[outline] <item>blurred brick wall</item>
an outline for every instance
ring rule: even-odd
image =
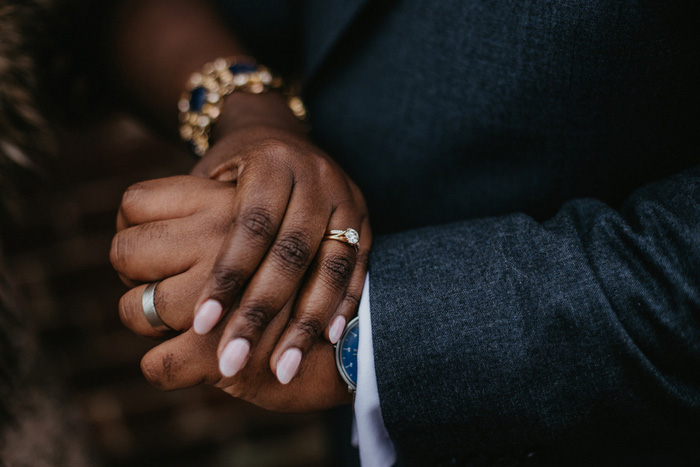
[[[117,310],[118,299],[126,290],[109,264],[108,253],[121,194],[130,184],[142,180],[187,172],[193,163],[192,157],[148,136],[137,124],[124,118],[115,118],[79,132],[64,132],[60,139],[61,155],[54,162],[46,181],[25,198],[24,216],[19,226],[4,239],[9,261],[28,303],[28,313],[36,319],[45,351],[54,358],[65,375],[70,396],[86,420],[89,441],[99,460],[106,466],[318,466],[330,465],[325,416],[317,414],[298,416],[272,414],[231,398],[214,388],[200,387],[168,393],[151,388],[139,373],[139,358],[154,344],[130,333],[120,323]]]

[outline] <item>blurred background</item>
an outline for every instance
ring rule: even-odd
[[[50,165],[47,177],[23,199],[22,219],[3,238],[10,265],[26,303],[25,310],[35,318],[45,353],[65,376],[67,395],[85,421],[87,440],[100,466],[319,466],[334,465],[332,430],[328,423],[336,414],[285,415],[266,412],[244,402],[233,399],[217,389],[203,386],[167,393],[151,388],[140,373],[139,359],[155,343],[136,336],[122,326],[118,316],[118,299],[127,290],[110,266],[108,254],[121,195],[128,186],[138,181],[188,172],[195,159],[149,135],[136,123],[124,117],[116,116],[78,131],[64,130],[59,135],[60,154]]]

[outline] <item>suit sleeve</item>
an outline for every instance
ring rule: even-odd
[[[611,456],[626,449],[635,450],[648,460],[665,449],[685,460],[687,445],[698,445],[700,418],[700,167],[638,189],[618,211],[595,199],[576,199],[565,204],[556,216],[540,224],[522,213],[475,220],[381,236],[374,243],[370,266],[372,323],[375,361],[382,415],[401,462],[407,465],[455,465],[491,463],[501,458],[561,460],[562,456]]]

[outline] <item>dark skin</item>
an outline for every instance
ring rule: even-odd
[[[204,336],[192,331],[192,308],[215,260],[220,247],[227,235],[229,226],[236,214],[234,206],[238,191],[234,184],[189,176],[179,176],[143,182],[132,187],[125,194],[119,216],[120,231],[114,239],[117,244],[132,245],[125,259],[119,247],[112,250],[116,261],[124,259],[123,270],[129,274],[150,281],[165,277],[155,290],[155,304],[161,319],[181,334],[160,344],[144,356],[141,366],[146,378],[157,387],[169,390],[205,383],[217,386],[228,393],[270,410],[290,412],[312,411],[350,402],[351,398],[335,367],[333,346],[326,341],[319,341],[308,351],[297,375],[288,385],[280,385],[268,367],[273,350],[281,335],[287,328],[293,307],[293,301],[288,302],[263,331],[257,346],[253,348],[247,365],[233,377],[225,378],[220,374],[215,351],[227,324],[225,320]],[[124,324],[136,333],[148,337],[162,337],[147,322],[141,308],[141,299],[146,283],[129,290],[120,301],[120,316]]]
[[[287,383],[300,368],[308,373],[320,335],[335,342],[344,325],[356,311],[367,270],[367,256],[372,239],[365,202],[359,190],[335,162],[308,140],[303,125],[295,119],[281,95],[273,91],[259,96],[236,91],[225,98],[222,115],[214,127],[210,149],[193,170],[192,175],[224,181],[235,188],[236,196],[228,199],[228,223],[217,232],[217,241],[206,253],[217,252],[207,269],[198,264],[198,289],[189,289],[183,303],[188,304],[162,318],[169,326],[183,330],[193,325],[210,342],[212,334],[221,337],[210,358],[219,358],[219,371],[232,376],[269,354],[269,367],[282,383]],[[122,80],[146,113],[176,135],[177,102],[189,76],[214,58],[248,55],[206,2],[187,0],[124,1],[115,20],[113,55]],[[143,251],[137,247],[148,242],[152,250],[163,253],[169,246],[157,245],[144,226],[159,220],[135,212],[139,209],[149,213],[151,208],[142,203],[129,205],[136,189],[125,194],[111,255],[113,264],[125,282],[134,288],[124,298],[139,296],[140,284],[174,276],[163,255],[151,259],[164,265],[159,271],[143,269]],[[354,227],[360,234],[360,251],[339,241],[322,241],[326,230]],[[158,285],[158,293],[168,297],[157,304],[159,314],[174,298],[167,280]],[[189,245],[181,244],[178,254],[202,241],[195,238]],[[284,372],[277,365],[287,355]],[[287,320],[276,318],[289,308]],[[276,332],[266,335],[268,327],[276,327]],[[276,336],[275,342],[265,340],[268,335]],[[196,225],[182,228],[196,230]]]

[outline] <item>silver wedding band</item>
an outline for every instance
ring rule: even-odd
[[[160,281],[157,281],[149,284],[144,290],[142,298],[142,304],[143,312],[149,324],[157,331],[164,332],[171,331],[172,329],[164,323],[158,314],[155,307],[155,290]]]
[[[357,231],[351,228],[343,230],[331,230],[324,235],[324,240],[335,240],[343,242],[348,244],[352,246],[356,249],[359,249],[359,235]]]

